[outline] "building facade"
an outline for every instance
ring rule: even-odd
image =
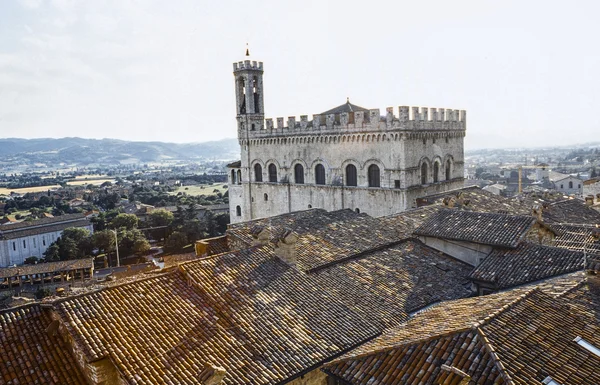
[[[391,106],[382,117],[379,109],[366,109],[347,102],[323,113],[312,115],[311,121],[306,114],[296,117],[264,119],[263,62],[246,60],[234,64],[238,136],[241,152],[241,160],[229,165],[229,193],[231,222],[236,223],[311,208],[334,210],[348,208],[374,216],[384,216],[415,207],[415,198],[463,187],[464,174],[464,138],[466,131],[466,111],[435,108],[401,106],[396,113]]]
[[[84,228],[93,233],[93,227],[90,221],[82,214],[70,214],[51,218],[47,218],[29,222],[22,222],[0,226],[0,267],[5,267],[23,264],[26,258],[34,256],[42,259],[43,255],[50,245],[60,237],[64,229],[74,227]]]

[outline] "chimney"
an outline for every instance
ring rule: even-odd
[[[600,257],[594,255],[592,256],[586,255],[585,260],[585,269],[588,283],[596,288],[600,288]],[[592,233],[592,237],[596,243],[600,239],[600,229],[595,229]]]
[[[254,246],[258,246],[267,244],[270,240],[270,229],[266,226],[257,225],[253,227],[252,227],[250,231],[253,241],[252,245]]]
[[[456,200],[454,197],[445,197],[443,200],[443,205],[449,208],[453,208],[455,206]]]
[[[278,240],[274,250],[275,255],[288,264],[292,266],[296,266],[297,260],[296,249],[296,245],[298,237],[292,230],[286,229],[282,236]]]
[[[224,368],[212,365],[212,364],[207,363],[204,365],[204,369],[201,375],[201,380],[204,385],[217,385],[221,384],[226,374],[226,370]]]
[[[532,207],[532,216],[538,220],[539,222],[543,222],[543,215],[542,217],[543,208],[541,205],[537,204]]]
[[[594,197],[593,195],[589,195],[585,197],[585,204],[588,206],[593,206],[594,202]]]

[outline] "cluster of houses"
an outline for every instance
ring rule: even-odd
[[[600,384],[600,278],[600,213],[579,200],[528,195],[517,199],[504,198],[477,188],[467,188],[420,199],[418,208],[378,219],[350,210],[329,211],[312,209],[231,225],[225,236],[198,241],[199,258],[166,270],[83,294],[0,311],[0,384],[284,384],[305,385],[364,384]]]

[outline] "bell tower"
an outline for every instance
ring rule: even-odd
[[[238,132],[243,132],[246,130],[260,130],[264,128],[264,106],[263,83],[263,63],[255,61],[249,60],[249,51],[247,48],[245,60],[233,64],[234,70],[236,97],[236,110],[238,125]]]

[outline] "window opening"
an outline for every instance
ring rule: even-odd
[[[451,178],[451,161],[448,159],[446,163],[445,178],[446,180],[450,180]]]
[[[325,179],[326,181],[325,174],[325,169],[323,165],[318,163],[315,167],[315,183],[318,185],[325,185]]]
[[[573,187],[573,182],[571,181],[569,181],[569,188],[572,189]]]
[[[25,240],[21,241],[23,242],[23,248],[26,248],[26,241]]]
[[[13,250],[16,251],[16,242],[13,242]]]
[[[239,206],[236,206],[236,216],[239,216],[237,217],[241,216],[241,206],[237,205]]]
[[[277,177],[277,168],[275,164],[271,163],[268,167],[269,177],[269,182],[276,183],[278,178]]]
[[[236,177],[235,170],[231,170],[231,182],[232,184],[236,184]]]
[[[433,182],[436,183],[439,181],[439,163],[437,162],[434,163],[433,172]]]
[[[300,164],[296,164],[294,168],[294,179],[296,184],[304,184],[304,169],[302,165]]]
[[[394,187],[396,188],[400,188],[400,180],[394,180]]]
[[[262,167],[261,165],[257,163],[254,167],[255,181],[257,182],[261,182],[263,181],[262,176]]]
[[[584,339],[580,336],[579,336],[574,339],[576,343],[597,356],[600,357],[600,349],[590,343]]]
[[[356,208],[355,211],[356,213],[360,213],[360,209],[358,208]]]
[[[238,184],[242,184],[242,177],[241,170],[238,170],[237,173],[237,182]]]
[[[368,167],[368,181],[369,187],[380,187],[380,170],[378,166],[374,164],[373,164]]]
[[[427,175],[428,170],[427,169],[427,163],[423,162],[422,166],[421,167],[421,184],[423,184],[423,185],[427,183],[428,176]]]
[[[264,193],[264,201],[268,201],[268,194],[266,193]]]
[[[357,170],[355,166],[351,164],[350,164],[346,166],[346,185],[349,186],[357,186]]]

